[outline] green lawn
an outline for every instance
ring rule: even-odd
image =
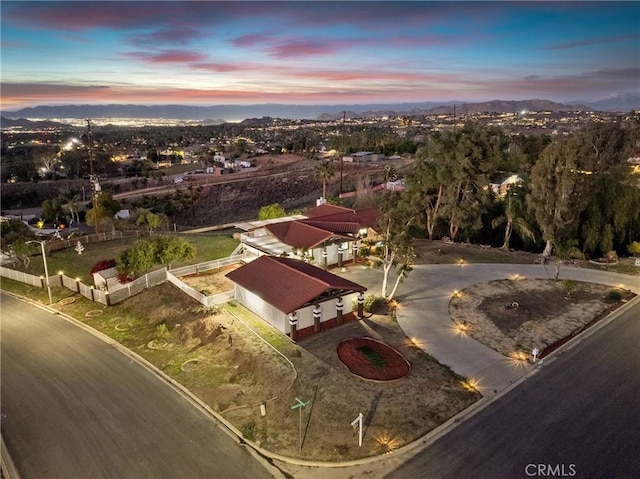
[[[73,278],[79,278],[86,284],[92,284],[92,278],[89,278],[89,272],[96,263],[103,260],[115,259],[119,254],[134,242],[137,238],[131,238],[86,244],[82,255],[78,255],[73,247],[47,254],[48,274],[53,275],[61,271],[66,275]],[[238,240],[225,236],[181,235],[196,247],[196,257],[192,260],[173,263],[172,267],[184,266],[190,264],[195,264],[229,256],[238,244]],[[44,271],[41,255],[31,256],[31,262],[26,272],[37,275],[42,275]]]

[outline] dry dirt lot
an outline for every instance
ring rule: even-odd
[[[213,270],[207,271],[197,274],[181,277],[180,279],[186,284],[206,295],[210,295],[233,290],[234,286],[232,281],[225,276],[239,265],[235,265],[235,266],[223,268],[218,270]]]
[[[536,347],[542,352],[541,356],[549,352],[563,340],[620,306],[622,302],[609,300],[607,295],[613,288],[609,286],[578,282],[571,282],[575,290],[568,295],[565,289],[567,282],[541,279],[503,279],[475,285],[460,292],[459,296],[452,298],[449,309],[452,320],[475,339],[506,356],[513,357],[517,350],[529,354]],[[626,291],[622,293],[627,300],[633,297],[632,293]]]

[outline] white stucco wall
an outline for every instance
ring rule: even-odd
[[[234,287],[235,299],[241,304],[283,333],[288,334],[291,330],[288,319],[288,315],[274,307],[252,292],[236,284]],[[297,310],[298,316],[298,330],[314,326],[313,315],[313,305]],[[337,299],[331,299],[320,304],[322,312],[321,322],[337,317],[336,307]],[[353,302],[357,297],[357,293],[343,296],[343,314],[347,314],[353,311]]]
[[[327,247],[327,262],[328,266],[338,265],[338,250],[339,244],[332,244]],[[313,261],[310,263],[319,267],[323,268],[323,262],[322,255],[323,247],[313,248]],[[347,245],[347,249],[343,252],[342,256],[343,262],[347,262],[353,258],[352,246],[353,242],[345,242]]]
[[[288,316],[284,313],[268,303],[258,296],[250,291],[236,284],[234,287],[235,298],[238,302],[270,324],[280,331],[286,334],[290,332],[290,327],[288,323]]]

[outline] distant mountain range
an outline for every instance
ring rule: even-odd
[[[2,126],[9,126],[9,120],[21,118],[42,120],[59,119],[84,119],[89,118],[114,119],[118,118],[191,120],[206,124],[214,124],[226,121],[241,121],[245,119],[266,117],[296,119],[321,119],[328,120],[342,118],[345,113],[348,118],[371,118],[401,115],[452,114],[454,107],[457,114],[468,114],[490,112],[502,113],[524,111],[628,111],[640,108],[640,93],[626,93],[616,95],[591,103],[575,102],[564,104],[542,99],[510,101],[498,100],[479,103],[447,102],[429,102],[390,104],[340,105],[292,105],[278,104],[201,106],[177,105],[81,105],[40,106],[13,111],[2,112]]]
[[[40,129],[51,128],[57,128],[65,126],[63,123],[46,120],[33,121],[23,118],[13,119],[5,118],[4,116],[0,118],[0,126],[3,128],[15,127],[28,128]]]

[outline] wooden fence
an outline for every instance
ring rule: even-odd
[[[140,230],[131,230],[129,231],[115,231],[96,234],[91,235],[75,236],[71,238],[62,240],[53,240],[46,243],[45,246],[48,252],[51,252],[74,247],[78,241],[82,244],[101,242],[127,238],[132,238],[149,236],[148,232]]]

